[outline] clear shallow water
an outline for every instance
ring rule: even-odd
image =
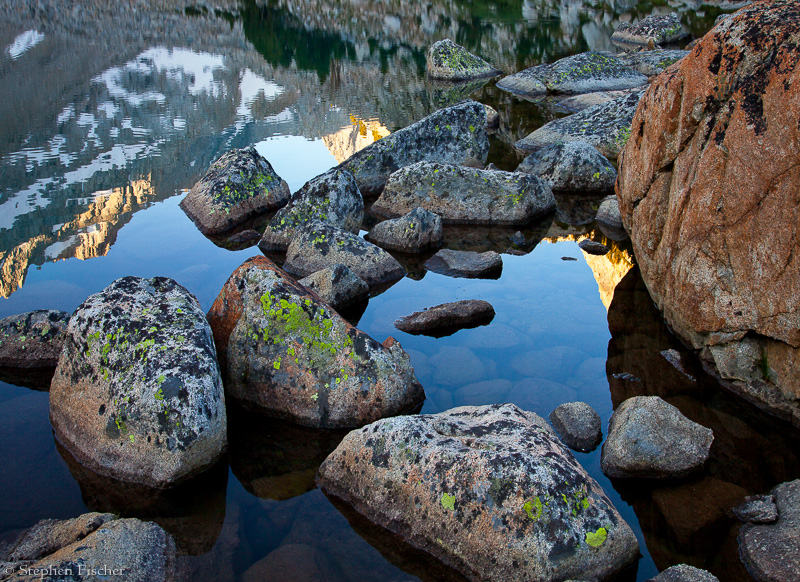
[[[616,22],[672,9],[666,5],[630,2],[476,2],[392,3],[368,8],[344,1],[306,4],[284,1],[262,9],[249,5],[240,16],[188,16],[182,7],[155,15],[144,36],[131,33],[141,24],[124,16],[86,21],[67,16],[57,25],[16,14],[0,23],[0,92],[0,317],[42,307],[72,311],[87,297],[123,275],[169,275],[190,290],[207,310],[230,273],[257,248],[235,250],[227,240],[206,240],[177,206],[183,194],[222,151],[254,144],[294,189],[371,142],[468,93],[500,111],[503,125],[492,141],[490,161],[510,170],[520,161],[509,145],[558,113],[549,103],[528,103],[485,84],[455,92],[424,80],[424,48],[447,35],[509,71],[587,49],[615,50],[608,40]],[[643,558],[622,578],[644,580],[667,566],[684,561],[713,570],[723,580],[746,580],[735,550],[736,526],[728,511],[743,497],[800,475],[797,432],[752,411],[708,381],[659,319],[625,248],[615,244],[608,258],[586,257],[575,244],[584,235],[604,240],[591,222],[599,199],[560,196],[558,219],[526,228],[525,256],[504,254],[503,274],[496,280],[453,279],[420,270],[419,261],[405,263],[411,275],[370,301],[357,324],[379,341],[393,334],[408,352],[428,396],[422,412],[436,412],[460,405],[510,401],[545,416],[560,403],[581,398],[596,408],[606,424],[613,408],[628,396],[660,394],[691,418],[715,430],[709,469],[693,481],[666,485],[611,483],[599,470],[599,451],[576,455],[639,535]],[[445,575],[432,564],[330,501],[314,487],[314,472],[342,434],[304,429],[231,410],[230,460],[196,482],[159,496],[90,475],[56,447],[49,424],[47,394],[3,382],[0,395],[0,540],[42,519],[74,516],[90,509],[156,519],[175,536],[193,580],[229,580],[270,571],[273,579],[300,579],[313,563],[331,580],[438,580]],[[491,324],[442,338],[407,335],[393,328],[393,320],[423,307],[463,298],[486,298],[498,312]],[[447,229],[447,247],[505,251],[514,232],[499,229]],[[709,28],[719,8],[683,11],[683,22],[697,34]],[[668,348],[686,355],[693,382],[661,355]]]

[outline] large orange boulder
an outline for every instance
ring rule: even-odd
[[[800,255],[797,251],[800,226],[800,3],[789,0],[759,1],[721,22],[700,41],[689,55],[659,76],[643,97],[634,116],[630,138],[621,156],[617,190],[623,222],[631,236],[641,273],[654,300],[675,332],[696,350],[727,385],[762,406],[800,425]]]

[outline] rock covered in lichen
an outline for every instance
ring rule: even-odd
[[[456,81],[495,76],[502,73],[501,71],[461,46],[448,39],[444,39],[433,44],[428,51],[426,65],[428,76],[432,78]]]
[[[259,244],[259,248],[266,252],[275,251],[285,251],[297,231],[312,220],[317,220],[357,235],[363,219],[363,198],[353,177],[349,172],[334,168],[312,179],[293,195],[287,205],[276,213],[268,224]]]
[[[254,216],[280,207],[286,204],[290,196],[288,185],[275,172],[270,164],[251,146],[245,149],[234,149],[224,154],[214,162],[206,173],[192,188],[180,205],[183,210],[195,223],[203,234],[212,235],[224,232]]]
[[[231,275],[208,314],[227,379],[226,386],[229,396],[252,408],[308,426],[327,428],[359,426],[383,417],[411,411],[424,400],[424,391],[416,379],[408,356],[391,336],[382,345],[348,323],[314,294],[297,283],[263,256],[248,260]]]
[[[544,93],[581,94],[599,91],[621,90],[645,85],[648,78],[639,72],[626,66],[614,56],[595,52],[587,52],[561,59],[552,64],[542,64],[503,78],[497,83],[497,87],[512,92],[527,95],[539,95]]]
[[[372,288],[382,286],[401,279],[405,274],[405,269],[388,253],[379,247],[353,234],[317,221],[312,221],[305,228],[298,232],[288,247],[284,267],[287,272],[297,277],[305,277],[317,271],[336,264],[344,264]]]
[[[361,300],[367,299],[369,295],[369,286],[348,267],[341,264],[336,264],[311,274],[297,281],[304,287],[313,291],[335,309],[339,309]]]
[[[641,477],[646,478],[677,478],[684,477],[702,468],[708,457],[711,444],[714,438],[712,430],[702,426],[688,419],[675,407],[656,396],[639,396],[625,400],[614,413],[609,422],[608,435],[602,449],[601,468],[606,475],[617,478]]]
[[[516,171],[533,174],[545,181],[554,192],[566,192],[599,193],[613,191],[617,173],[609,161],[593,145],[580,141],[553,144],[536,151],[521,162]]]
[[[651,15],[632,25],[627,23],[621,23],[611,37],[613,41],[641,45],[655,45],[676,42],[689,34],[684,31],[677,13],[673,12],[667,15]]]
[[[616,159],[630,136],[632,120],[638,104],[645,91],[636,91],[585,109],[572,115],[549,122],[516,143],[516,147],[522,150],[535,150],[555,143],[583,141],[592,145],[608,158]]]
[[[352,172],[363,195],[379,195],[389,176],[400,168],[421,161],[431,161],[477,167],[484,167],[487,158],[489,147],[486,110],[483,105],[474,101],[466,101],[438,110],[419,121],[377,141],[356,153],[337,167]]]
[[[127,582],[172,582],[177,579],[176,548],[173,538],[155,523],[130,518],[108,520],[88,532],[86,536],[72,541],[37,561],[27,561],[16,564],[16,573],[2,580],[9,580],[31,582],[44,580],[63,581],[83,580],[87,581],[106,580],[118,578]],[[86,514],[76,520],[91,519],[91,514]]]
[[[383,192],[372,208],[375,213],[385,216],[393,217],[405,214],[417,207],[421,207],[440,216],[444,224],[514,225],[525,225],[536,217],[555,210],[556,204],[551,189],[538,177],[523,173],[494,170],[485,170],[432,162],[421,162],[401,169],[390,177]]]
[[[411,544],[430,553],[471,579],[550,581],[571,579],[594,580],[608,579],[634,561],[638,553],[637,539],[603,492],[541,418],[510,404],[460,408],[434,415],[407,416],[383,420],[349,433],[319,469],[318,482],[325,492],[351,503],[358,512],[406,539]]]
[[[51,384],[50,415],[56,437],[77,460],[103,475],[162,489],[203,471],[217,461],[226,447],[226,419],[222,384],[211,330],[196,299],[173,280],[160,277],[149,279],[126,277],[114,282],[104,290],[89,297],[76,311],[70,321],[58,365]]]
[[[29,369],[34,368],[55,368],[63,345],[64,336],[71,314],[54,310],[37,310],[3,318],[0,322],[0,367]]]
[[[383,248],[408,253],[419,253],[441,246],[443,239],[442,221],[440,216],[421,207],[417,207],[400,218],[387,220],[379,223],[365,236],[366,239]]]
[[[645,51],[627,53],[623,53],[616,56],[620,61],[627,66],[636,70],[648,77],[662,73],[667,68],[684,57],[689,54],[689,50],[665,49],[658,49]]]

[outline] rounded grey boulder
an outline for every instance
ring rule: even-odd
[[[408,253],[418,253],[441,246],[443,240],[442,219],[436,214],[428,211],[421,207],[416,207],[406,215],[396,219],[386,220],[377,224],[364,238],[383,248]]]
[[[621,23],[611,37],[613,41],[632,44],[653,46],[658,44],[673,43],[688,35],[683,29],[678,14],[674,12],[667,15],[651,15],[634,24]]]
[[[435,79],[452,80],[464,80],[495,76],[503,72],[449,39],[444,39],[433,44],[430,48],[427,55],[426,66],[428,76]]]
[[[425,269],[451,277],[476,278],[497,278],[502,270],[503,263],[501,255],[492,250],[481,253],[470,251],[461,251],[449,249],[442,249],[424,263]]]
[[[287,183],[276,174],[269,162],[252,147],[243,149],[234,149],[224,154],[214,162],[206,173],[192,188],[179,205],[193,221],[204,235],[220,234],[259,214],[279,208],[287,203],[290,193]]]
[[[33,368],[56,368],[64,340],[64,336],[71,314],[54,310],[37,310],[3,318],[0,322],[0,367],[32,369]]]
[[[681,564],[668,568],[655,577],[647,582],[719,582],[718,578],[705,570],[694,567],[685,564]]]
[[[593,450],[600,444],[602,436],[600,415],[586,402],[571,402],[559,405],[549,416],[552,425],[558,435],[564,443],[572,449],[583,452],[588,452]]]
[[[610,477],[619,478],[641,477],[646,478],[677,478],[684,477],[702,468],[709,455],[709,450],[714,437],[711,430],[689,420],[675,407],[656,396],[637,396],[624,401],[610,418],[608,435],[602,447],[601,464],[602,471]]]
[[[222,384],[211,329],[196,299],[173,280],[160,277],[149,279],[125,276],[83,302],[71,319],[50,391],[50,416],[56,437],[77,460],[102,475],[157,488],[167,487],[207,469],[219,459],[227,445],[226,415]]]
[[[574,141],[550,145],[538,150],[524,159],[515,171],[537,175],[548,184],[554,192],[604,193],[614,190],[617,173],[612,164],[593,146],[585,142]]]
[[[336,264],[321,270],[297,281],[302,285],[313,291],[335,309],[340,309],[360,300],[368,298],[369,294],[369,286],[348,267],[341,264]]]

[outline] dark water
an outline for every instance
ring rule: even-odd
[[[358,3],[346,1],[298,2],[286,0],[216,15],[178,3],[160,12],[132,15],[122,12],[37,14],[10,2],[0,22],[0,296],[0,317],[41,307],[73,311],[86,297],[124,275],[173,277],[209,308],[230,273],[258,248],[236,250],[225,240],[206,240],[177,205],[214,158],[229,148],[255,144],[294,190],[362,147],[467,94],[497,108],[502,127],[492,139],[490,162],[512,170],[520,160],[510,144],[561,113],[549,102],[530,103],[483,84],[454,89],[425,81],[424,53],[431,42],[448,36],[510,72],[585,50],[615,50],[609,38],[617,23],[679,8],[684,25],[697,36],[709,29],[721,9],[696,3],[543,1]],[[408,352],[428,396],[423,411],[508,401],[545,416],[560,403],[580,399],[592,404],[606,423],[614,407],[631,395],[658,394],[716,434],[707,471],[692,480],[670,484],[612,483],[599,471],[599,451],[576,455],[638,534],[643,557],[624,580],[643,580],[681,561],[709,569],[722,580],[749,580],[739,561],[731,508],[743,498],[800,475],[800,442],[797,432],[739,402],[703,375],[695,360],[666,329],[645,290],[627,247],[606,239],[592,222],[599,198],[560,197],[557,217],[525,228],[524,254],[505,254],[502,276],[492,280],[454,279],[423,271],[420,262],[405,261],[409,276],[369,302],[357,325],[380,341],[393,334]],[[314,486],[315,469],[344,435],[331,431],[315,431],[231,410],[229,458],[215,470],[176,490],[157,495],[99,477],[78,466],[54,441],[48,419],[48,394],[2,382],[0,392],[0,541],[44,518],[72,517],[89,509],[154,519],[175,535],[190,580],[311,579],[315,567],[329,580],[442,580],[450,574],[321,494]],[[396,318],[438,303],[469,298],[488,299],[498,312],[491,324],[440,338],[407,335],[392,327]],[[512,230],[448,229],[446,247],[504,252],[511,247]],[[613,251],[602,259],[583,255],[576,243],[585,236],[608,243]],[[664,357],[682,357],[683,373]]]

